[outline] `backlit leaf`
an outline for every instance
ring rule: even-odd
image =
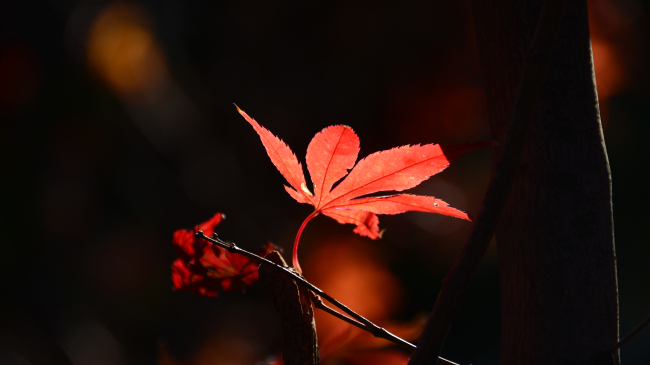
[[[430,212],[468,220],[467,214],[451,207],[443,201],[434,197],[403,194],[378,197],[366,197],[370,194],[386,191],[401,191],[412,188],[448,167],[450,163],[462,155],[475,150],[495,146],[494,142],[481,142],[442,147],[436,144],[404,146],[374,153],[355,164],[359,150],[359,139],[350,127],[341,125],[326,127],[314,137],[308,147],[306,159],[314,190],[313,195],[307,188],[301,166],[287,145],[238,108],[239,111],[258,133],[272,161],[293,188],[285,186],[286,190],[296,201],[313,205],[315,210],[305,221],[299,230],[294,244],[293,257],[294,267],[300,271],[297,256],[298,241],[306,223],[320,212],[344,224],[355,224],[355,233],[374,239],[382,237],[378,225],[378,214],[396,214],[412,211]],[[340,183],[332,189],[335,183],[342,179]]]

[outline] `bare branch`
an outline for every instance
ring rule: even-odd
[[[565,6],[566,0],[546,0],[544,4],[534,37],[525,62],[521,82],[503,147],[502,155],[485,197],[482,208],[468,238],[447,278],[445,279],[434,308],[409,364],[432,364],[439,355],[450,328],[466,296],[469,284],[476,271],[493,235],[511,189],[520,160],[526,138],[535,113],[538,109],[542,85],[549,67],[554,44],[558,34]]]
[[[352,318],[347,317],[320,302],[320,307],[318,302],[314,301],[316,307],[329,313],[374,335],[373,336],[385,339],[410,352],[415,351],[415,346],[411,343],[401,338],[378,326],[352,310],[309,282],[301,275],[296,271],[291,268],[281,266],[271,261],[238,247],[235,243],[223,241],[214,233],[213,237],[206,237],[201,230],[195,233],[195,237],[200,238],[227,250],[231,253],[237,253],[257,261],[264,265],[271,267],[294,279],[297,283],[311,290],[313,294],[322,297],[352,317]],[[438,356],[437,362],[442,365],[458,365],[458,364]]]
[[[342,314],[334,309],[326,305],[319,296],[311,292],[311,298],[315,308],[320,309],[326,312],[331,315],[336,317],[348,323],[365,331],[370,332],[369,328],[362,323]],[[410,352],[414,349],[409,347],[404,347],[404,349]]]

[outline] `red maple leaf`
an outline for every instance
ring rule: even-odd
[[[330,126],[317,133],[308,146],[306,157],[307,166],[313,183],[313,194],[307,187],[301,164],[287,145],[237,107],[238,111],[253,127],[260,137],[271,160],[292,187],[285,186],[286,190],[296,201],[313,205],[316,209],[304,221],[297,234],[293,250],[293,267],[301,271],[297,257],[298,240],[307,222],[321,213],[343,223],[356,224],[355,233],[374,239],[381,237],[376,214],[396,214],[412,211],[436,213],[468,220],[467,214],[449,206],[442,200],[429,196],[406,194],[384,196],[360,197],[383,191],[402,191],[416,186],[433,175],[442,171],[455,159],[470,151],[495,145],[491,142],[479,142],[442,148],[439,144],[408,145],[374,153],[355,164],[359,150],[359,138],[349,126],[342,125]],[[342,181],[332,189],[333,185],[344,177]]]
[[[214,229],[225,217],[222,213],[218,213],[209,220],[196,226],[191,230],[178,230],[174,233],[173,244],[180,257],[172,265],[172,276],[173,288],[177,290],[188,291],[212,297],[217,297],[220,291],[229,292],[241,291],[251,285],[258,280],[258,264],[253,260],[238,254],[232,254],[223,248],[213,245],[202,239],[196,238],[194,234],[200,230],[207,236],[214,234]],[[279,250],[274,244],[268,243],[257,252],[262,257],[274,250]]]

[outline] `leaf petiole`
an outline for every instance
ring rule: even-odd
[[[298,272],[302,274],[302,271],[298,260],[297,251],[300,237],[306,225],[310,220],[318,215],[320,211],[315,211],[309,215],[303,222],[298,231],[294,242],[292,258],[292,265]]]

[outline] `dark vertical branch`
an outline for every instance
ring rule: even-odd
[[[471,232],[450,273],[444,281],[442,288],[426,327],[420,339],[416,350],[409,364],[434,364],[440,353],[448,332],[466,296],[468,286],[479,265],[493,235],[502,212],[519,166],[522,152],[528,131],[538,107],[543,82],[549,67],[554,43],[559,30],[566,0],[545,1],[531,46],[526,57],[516,101],[513,107],[507,135],[503,144],[503,152],[488,190],[481,210]]]
[[[283,334],[283,357],[285,365],[319,365],[318,346],[314,317],[314,313],[309,291],[301,287],[292,279],[286,275],[265,265],[261,265],[259,272],[260,280],[269,292],[281,318]],[[269,260],[284,267],[288,266],[276,250],[265,256]]]
[[[566,9],[529,137],[525,141],[521,164],[495,234],[499,258],[502,313],[501,365],[538,364],[611,364],[618,361],[618,351],[613,358],[610,350],[618,335],[618,315],[615,255],[614,250],[610,172],[600,122],[591,57],[587,4],[586,0],[568,0]],[[501,140],[506,132],[522,70],[525,66],[527,48],[531,41],[543,0],[471,0],[479,54],[485,77],[489,118],[493,138]],[[507,153],[497,149],[497,156]]]

